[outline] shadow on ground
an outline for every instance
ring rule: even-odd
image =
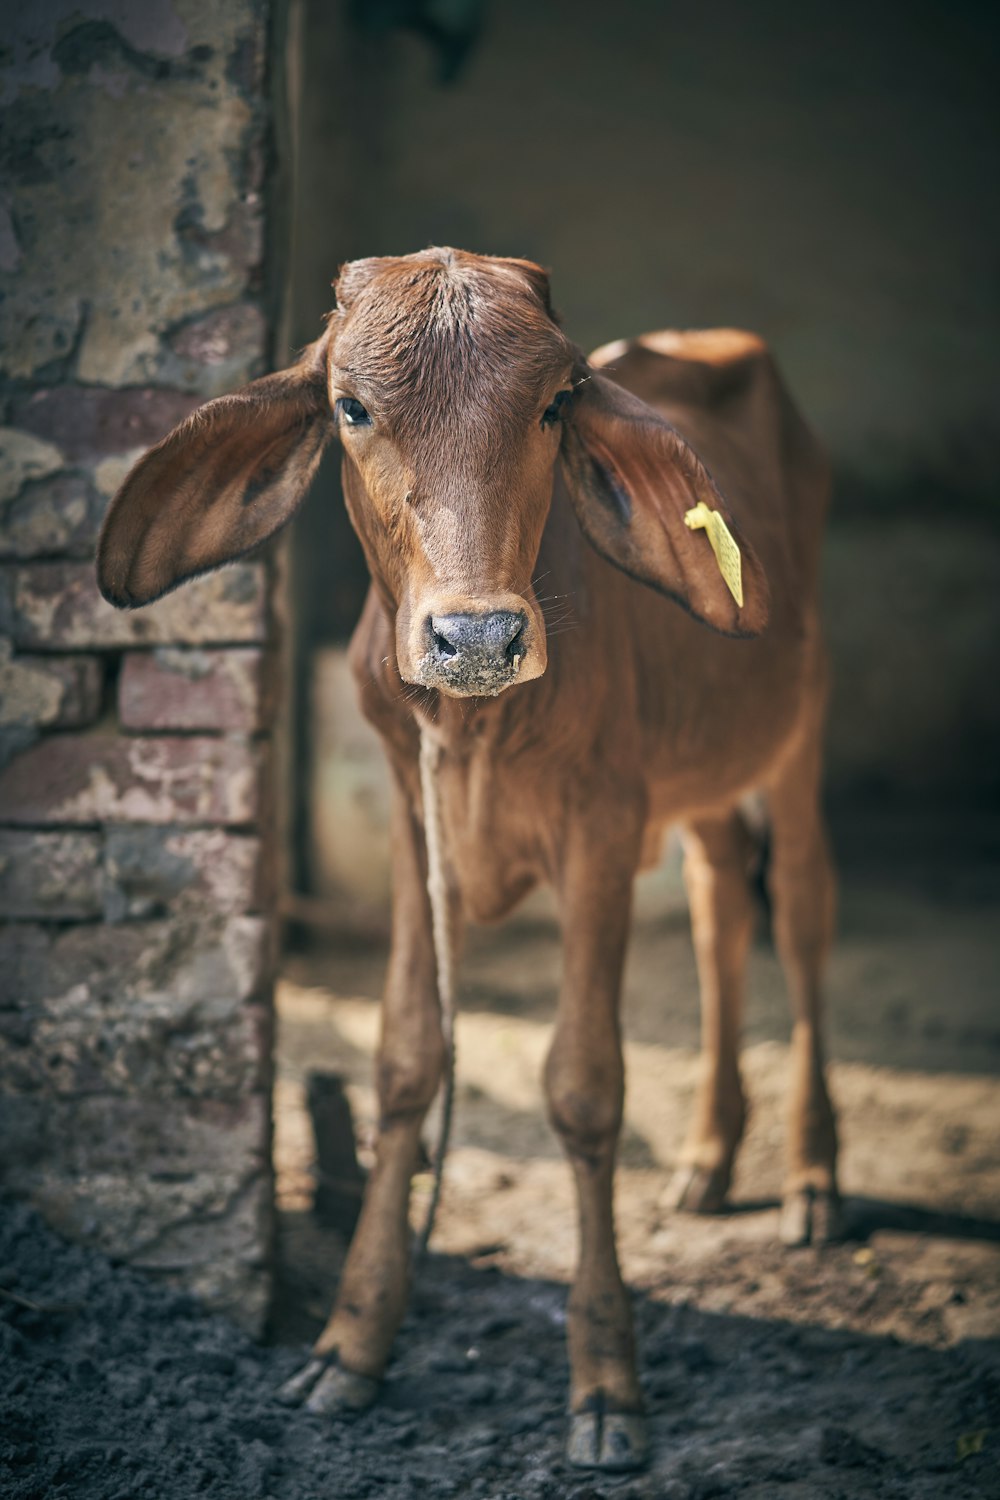
[[[416,1278],[414,1299],[377,1409],[340,1425],[277,1406],[273,1393],[303,1355],[298,1347],[257,1347],[224,1320],[201,1313],[189,1300],[81,1248],[65,1246],[20,1205],[4,1204],[0,1213],[0,1489],[12,1500],[312,1500],[407,1500],[425,1495],[490,1500],[590,1500],[609,1495],[631,1500],[705,1500],[717,1496],[898,1500],[946,1495],[961,1500],[998,1493],[1000,1462],[995,1416],[1000,1396],[1000,1347],[972,1339],[943,1351],[806,1323],[710,1312],[638,1293],[634,1301],[654,1443],[652,1468],[644,1475],[611,1480],[570,1471],[562,1459],[566,1378],[563,1285],[448,1256],[430,1256]]]

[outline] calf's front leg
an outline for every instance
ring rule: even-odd
[[[380,1119],[375,1165],[367,1185],[360,1217],[344,1268],[334,1311],[314,1347],[313,1359],[283,1388],[286,1401],[305,1400],[308,1409],[320,1412],[359,1409],[372,1402],[406,1306],[411,1252],[408,1216],[411,1179],[417,1163],[422,1123],[439,1087],[445,1060],[428,895],[423,834],[404,791],[396,785],[393,804],[393,924],[376,1080]]]
[[[568,1456],[572,1464],[614,1471],[639,1467],[646,1457],[647,1441],[636,1369],[631,1308],[618,1266],[613,1213],[613,1174],[624,1099],[624,1072],[618,1010],[639,830],[623,831],[620,820],[617,829],[582,823],[571,831],[560,892],[564,945],[564,977],[545,1075],[550,1120],[560,1136],[574,1174],[579,1213],[579,1263],[568,1303],[567,1324],[571,1381]]]

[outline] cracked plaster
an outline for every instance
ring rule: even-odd
[[[249,159],[256,120],[237,78],[237,61],[250,45],[258,69],[264,31],[261,11],[242,0],[223,0],[209,8],[192,0],[158,0],[145,7],[110,3],[67,6],[52,0],[18,21],[6,68],[0,69],[0,96],[6,105],[0,118],[14,190],[0,276],[0,374],[28,381],[62,361],[83,381],[118,386],[169,378],[201,391],[202,367],[180,363],[161,339],[181,322],[246,295],[258,244],[261,207]],[[248,362],[262,353],[261,337]]]

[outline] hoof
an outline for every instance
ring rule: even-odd
[[[305,1409],[313,1414],[330,1415],[363,1411],[373,1403],[377,1394],[378,1382],[373,1378],[347,1370],[338,1364],[331,1364],[322,1374],[305,1403]]]
[[[713,1214],[721,1211],[726,1203],[730,1179],[730,1173],[722,1168],[708,1169],[686,1164],[677,1170],[667,1190],[664,1201],[666,1207],[671,1210],[700,1214]]]
[[[334,1414],[338,1412],[358,1412],[371,1405],[377,1393],[377,1382],[370,1377],[346,1370],[336,1362],[335,1357],[314,1357],[279,1389],[276,1400],[287,1406],[304,1405],[305,1409],[315,1414]]]
[[[843,1237],[844,1219],[841,1201],[838,1193],[807,1187],[787,1193],[783,1200],[779,1223],[779,1238],[784,1245],[790,1248],[831,1243]]]
[[[648,1438],[645,1419],[641,1414],[592,1411],[571,1414],[566,1458],[574,1467],[599,1469],[608,1472],[626,1472],[644,1467],[648,1454]]]
[[[276,1399],[280,1404],[291,1407],[300,1405],[304,1401],[328,1366],[324,1358],[313,1358],[282,1385],[276,1394]]]

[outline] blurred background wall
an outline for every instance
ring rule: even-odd
[[[264,270],[272,216],[265,214],[265,168],[272,137],[271,8],[261,0],[54,0],[4,9],[0,112],[0,524],[0,1182],[30,1197],[61,1230],[194,1290],[258,1331],[268,1306],[272,1200],[270,1170],[271,989],[276,954],[268,784],[275,632],[270,562],[244,562],[135,614],[117,613],[98,596],[91,559],[103,509],[134,460],[205,398],[233,388],[268,367],[275,303]]]
[[[432,242],[534,258],[551,269],[555,301],[567,329],[585,348],[657,327],[732,324],[757,329],[771,342],[793,392],[832,454],[838,483],[826,561],[826,602],[836,681],[829,736],[829,785],[835,796],[975,796],[997,787],[1000,697],[991,685],[1000,630],[1000,510],[997,503],[998,381],[996,9],[977,4],[845,4],[672,0],[539,0],[330,3],[304,0],[299,169],[292,285],[294,342],[315,337],[338,262],[357,256],[408,252]],[[352,718],[340,654],[364,596],[364,566],[340,505],[335,457],[296,527],[300,752],[312,769],[299,779],[299,883],[316,888],[380,889],[381,790],[371,742]]]

